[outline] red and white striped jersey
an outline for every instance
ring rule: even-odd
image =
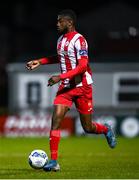
[[[75,31],[74,32],[70,32],[66,34],[62,35],[58,38],[57,45],[57,52],[60,63],[61,69],[61,73],[65,73],[73,69],[75,69],[78,64],[78,61],[83,58],[88,60],[88,45],[86,40],[82,35]],[[82,86],[87,84],[91,84],[93,82],[92,77],[92,72],[89,66],[89,64],[86,71],[86,72],[82,74],[78,75],[70,80],[68,79],[63,80],[61,83],[66,87],[75,86],[77,87]]]

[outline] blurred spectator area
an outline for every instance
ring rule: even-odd
[[[48,55],[52,54],[56,52],[56,43],[58,35],[56,25],[57,17],[57,13],[62,9],[68,7],[61,3],[55,3],[55,6],[53,6],[53,2],[49,1],[41,0],[27,1],[19,0],[10,2],[2,1],[0,7],[1,11],[0,32],[0,47],[1,45],[0,53],[0,57],[4,57],[8,62],[22,61],[23,62],[29,58],[33,58],[41,56]],[[111,56],[119,55],[123,56],[134,55],[138,56],[139,44],[139,13],[137,3],[128,1],[106,1],[93,1],[93,5],[90,5],[88,9],[84,4],[80,3],[80,7],[77,3],[72,4],[72,0],[68,8],[71,8],[76,11],[78,20],[77,30],[82,33],[88,39],[91,60],[95,57],[94,61],[99,61],[99,57],[104,55]]]
[[[43,0],[39,1],[37,0],[31,1],[16,0],[12,1],[2,0],[0,3],[0,106],[5,106],[7,103],[7,76],[5,68],[8,63],[19,62],[26,62],[29,60],[56,53],[56,42],[58,37],[56,25],[57,17],[57,13],[61,10],[68,7],[66,3],[54,2],[49,0],[47,1]],[[112,62],[116,63],[118,60],[125,62],[138,62],[139,52],[139,8],[138,3],[134,1],[118,0],[95,0],[92,5],[91,2],[78,4],[73,1],[69,4],[68,8],[72,8],[77,14],[78,21],[77,30],[81,33],[83,33],[87,40],[89,45],[89,54],[91,62]]]

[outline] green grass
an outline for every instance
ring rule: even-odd
[[[139,138],[130,139],[126,138],[118,137],[118,146],[114,149],[110,149],[107,144],[105,138],[99,136],[89,137],[78,137],[62,138],[59,147],[59,163],[61,167],[61,171],[57,172],[45,172],[42,170],[36,170],[31,168],[28,163],[28,154],[33,150],[37,148],[45,150],[50,155],[49,146],[49,142],[47,137],[33,138],[0,138],[0,179],[114,179],[139,179]]]

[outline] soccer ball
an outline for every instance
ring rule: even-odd
[[[28,161],[30,166],[35,169],[39,169],[44,168],[42,167],[48,163],[48,156],[46,152],[42,150],[38,149],[37,149],[35,150],[34,150],[30,153],[28,157]]]

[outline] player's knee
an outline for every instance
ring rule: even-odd
[[[94,128],[91,126],[84,126],[83,128],[86,133],[95,133],[95,128]]]
[[[86,127],[83,127],[84,131],[87,133],[92,133],[92,129],[88,126],[84,126]]]

